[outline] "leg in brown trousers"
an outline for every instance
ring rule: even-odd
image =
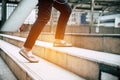
[[[72,10],[71,9],[69,5],[67,4],[69,3],[66,3],[62,4],[56,1],[53,2],[52,0],[39,0],[38,9],[39,9],[38,13],[38,17],[36,21],[32,27],[30,31],[26,41],[24,45],[24,49],[29,52],[32,48],[34,46],[35,42],[43,29],[45,25],[46,25],[50,18],[52,7],[56,8],[59,12],[60,10],[60,16],[58,21],[57,28],[56,32],[55,37],[56,40],[63,40],[66,26],[70,15]],[[64,0],[59,0],[60,2],[64,2]],[[55,41],[58,43],[59,42],[61,41]],[[64,46],[66,46],[65,44]]]

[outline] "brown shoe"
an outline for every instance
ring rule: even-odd
[[[72,47],[72,44],[66,42],[62,40],[58,40],[54,42],[53,45],[55,47]]]
[[[29,52],[24,49],[21,49],[19,52],[22,56],[32,63],[38,63],[39,61],[39,60],[35,55],[34,56],[30,50]]]

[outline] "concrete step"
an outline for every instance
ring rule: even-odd
[[[101,70],[102,72],[105,68],[109,68],[111,69],[111,66],[113,70],[110,70],[113,72],[114,72],[115,69],[116,71],[117,69],[117,72],[115,71],[115,75],[116,74],[118,74],[114,76],[119,76],[120,70],[119,72],[120,68],[120,55],[118,55],[110,53],[95,51],[81,48],[73,47],[68,47],[64,48],[60,47],[54,47],[53,48],[52,43],[45,42],[41,41],[36,41],[36,43],[33,49],[33,53],[38,56],[47,60],[64,68],[67,70],[74,72],[74,73],[87,79],[88,80],[99,80],[97,79],[101,77]],[[25,38],[15,36],[0,34],[3,38],[1,38],[15,45],[17,45],[22,46],[24,42],[27,39]],[[107,72],[111,74],[112,74],[111,72]]]
[[[51,63],[41,58],[38,59],[40,60],[39,63],[30,63],[25,59],[18,53],[20,49],[20,48],[17,47],[4,41],[0,40],[1,55],[6,62],[17,77],[20,80],[85,80],[85,79],[79,76],[78,76],[71,72],[59,67],[58,66]]]
[[[81,48],[89,49],[92,50],[106,52],[116,54],[120,54],[120,45],[119,47],[120,43],[120,34],[95,34],[79,33],[66,33],[65,36],[65,41],[69,42],[73,44],[73,46]],[[43,41],[49,42],[53,42],[54,40],[54,35],[56,34],[52,33],[42,33],[38,38],[38,40]],[[23,32],[19,33],[21,32],[6,32],[3,34],[6,34],[16,36],[22,37],[26,38],[28,34],[28,32],[24,33],[26,32],[21,33]]]
[[[0,55],[0,80],[17,80],[17,79],[10,69],[9,68],[8,66],[1,57]]]

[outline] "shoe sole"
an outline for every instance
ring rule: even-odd
[[[38,63],[40,61],[38,60],[33,60],[35,61],[32,60],[23,53],[24,52],[19,51],[20,55],[21,55],[30,62],[33,63]]]

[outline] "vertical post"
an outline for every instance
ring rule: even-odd
[[[93,26],[93,22],[94,16],[93,18],[94,14],[94,0],[91,0],[91,20],[89,30],[89,32],[90,34]]]
[[[2,11],[1,12],[2,16],[2,20],[1,27],[3,25],[6,20],[7,14],[7,10],[6,12],[7,8],[6,4],[7,0],[2,0]]]

